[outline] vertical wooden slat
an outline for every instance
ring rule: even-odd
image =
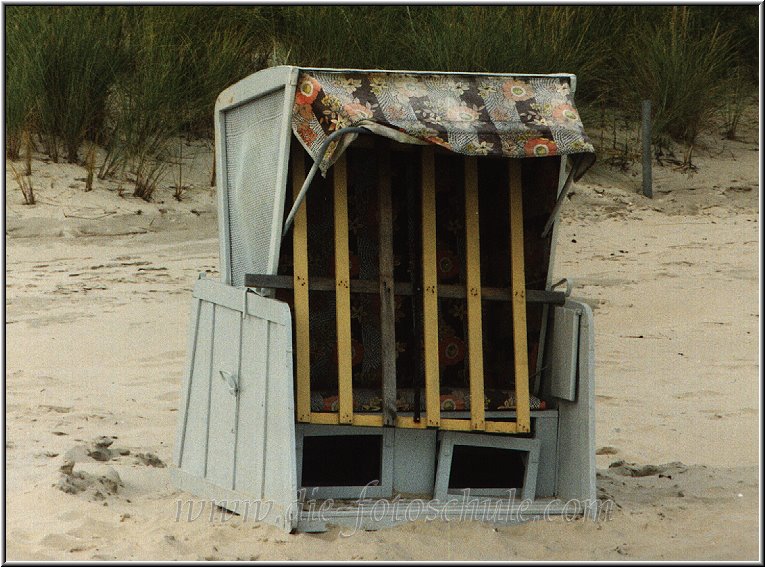
[[[352,359],[351,330],[348,225],[347,178],[347,166],[345,153],[334,164],[334,204],[336,311],[338,368],[339,424],[352,424],[353,420]]]
[[[310,422],[311,415],[310,394],[310,343],[309,320],[309,295],[307,233],[307,203],[303,202],[294,219],[293,232],[293,261],[294,303],[296,354],[297,421],[302,422]],[[291,162],[293,197],[296,198],[299,193],[306,176],[305,168],[304,151],[299,144],[293,144],[292,158]]]
[[[396,407],[396,350],[395,327],[394,270],[393,245],[393,222],[391,188],[390,153],[386,145],[381,144],[377,146],[378,152],[378,195],[379,217],[379,265],[381,340],[383,417],[383,423],[388,426],[395,425]]]
[[[516,409],[517,415],[517,432],[530,432],[529,386],[526,317],[524,250],[521,163],[518,159],[509,159],[510,228],[511,280],[515,374]]]
[[[434,148],[430,146],[422,149],[422,232],[423,302],[424,364],[425,374],[427,426],[438,427],[440,422],[440,400],[438,334],[437,258],[436,249],[436,228],[435,163]]]
[[[468,337],[468,355],[469,369],[471,430],[483,430],[485,426],[484,392],[483,351],[481,301],[481,281],[480,258],[478,178],[477,161],[476,157],[466,157],[465,162],[465,216],[466,238],[466,266]]]

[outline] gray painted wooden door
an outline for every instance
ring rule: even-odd
[[[262,297],[245,289],[202,278],[197,283],[194,290],[187,371],[184,378],[174,459],[176,468],[172,471],[175,485],[202,498],[212,498],[221,507],[292,530],[298,520],[292,363],[292,334],[289,307],[282,302]]]

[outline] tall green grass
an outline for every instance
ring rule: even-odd
[[[626,50],[621,54],[620,67],[622,79],[619,83],[622,97],[627,103],[637,106],[640,100],[651,99],[654,110],[654,129],[657,134],[667,134],[687,145],[686,162],[690,165],[693,148],[700,133],[728,95],[726,80],[734,58],[732,35],[730,31],[722,31],[718,23],[711,28],[699,26],[688,7],[673,7],[641,34],[632,35],[625,44]]]
[[[134,195],[149,200],[167,166],[169,157],[168,146],[171,138],[179,133],[179,126],[187,111],[181,103],[187,96],[185,90],[188,80],[187,52],[183,49],[182,38],[174,33],[177,20],[164,10],[147,17],[146,13],[131,7],[128,13],[129,25],[124,44],[131,63],[129,69],[114,82],[108,97],[108,118],[106,122],[104,139],[107,152],[98,177],[105,177],[115,173],[129,171],[135,178]],[[151,12],[159,9],[152,7]]]
[[[410,33],[402,37],[404,53],[414,67],[451,71],[512,72],[546,73],[564,71],[577,73],[585,77],[591,76],[604,62],[606,38],[595,36],[591,31],[596,21],[595,11],[563,6],[542,7],[526,6],[480,6],[464,7],[456,6],[434,7],[409,7],[406,20]]]
[[[756,87],[742,75],[747,72],[737,67],[730,76],[723,87],[726,91],[726,95],[720,109],[720,113],[722,121],[722,128],[724,136],[728,139],[736,139],[738,127],[747,104],[752,102],[753,96],[756,92]]]
[[[13,160],[18,160],[20,156],[21,138],[30,109],[25,95],[31,91],[28,80],[28,69],[23,58],[24,54],[18,48],[7,53],[5,62],[6,66],[5,73],[6,84],[12,93],[6,96],[4,109],[5,113],[5,123],[6,157]],[[18,46],[23,45],[18,36],[23,34],[21,21],[17,18],[6,25],[6,40],[9,44]],[[12,11],[11,6],[7,10]]]
[[[54,160],[58,160],[60,147],[64,152],[67,160],[73,163],[78,161],[78,148],[87,137],[96,141],[103,123],[108,90],[125,61],[121,44],[122,22],[118,12],[107,12],[107,8],[75,6],[57,7],[15,7],[8,7],[8,45],[9,59],[17,76],[21,75],[18,92],[10,85],[7,107],[13,110],[13,127],[18,131],[20,121],[31,125],[43,136],[46,149]]]
[[[134,195],[150,200],[163,171],[171,164],[183,167],[177,153],[178,137],[212,137],[212,112],[217,95],[230,84],[266,66],[280,64],[338,67],[534,73],[571,72],[579,76],[578,100],[585,115],[602,114],[603,109],[638,117],[640,99],[650,98],[656,110],[654,129],[657,139],[673,139],[692,148],[701,132],[722,112],[728,135],[734,135],[743,104],[757,83],[758,12],[756,6],[410,6],[397,5],[381,6],[38,6],[7,6],[6,11],[6,155],[18,160],[24,132],[33,133],[51,157],[78,161],[84,142],[88,142],[83,156],[90,173],[96,168],[100,177],[122,173],[135,178]],[[91,143],[106,148],[106,159],[94,165]]]
[[[274,7],[264,10],[261,14],[264,35],[271,38],[269,64],[290,64],[319,67],[365,68],[398,68],[400,60],[399,36],[406,13],[405,8],[394,6],[371,7],[359,6],[290,6],[286,7]]]
[[[130,71],[116,83],[113,95],[115,126],[112,131],[110,148],[118,163],[131,163],[136,178],[134,195],[149,200],[166,168],[174,160],[183,158],[172,154],[171,141],[183,135],[212,136],[212,113],[217,96],[224,87],[265,66],[264,56],[258,48],[261,38],[253,33],[256,28],[245,21],[232,21],[232,14],[218,10],[212,14],[193,8],[152,7],[133,10],[135,16],[129,40],[129,47],[134,64]],[[251,10],[243,14],[257,23],[257,12]]]

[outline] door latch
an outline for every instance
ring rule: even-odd
[[[238,377],[231,373],[224,370],[219,371],[221,377],[227,384],[229,388],[229,393],[235,397],[238,393],[239,389],[238,382]]]

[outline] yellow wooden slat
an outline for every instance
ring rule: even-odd
[[[513,421],[486,421],[485,431],[489,433],[517,433],[517,424]],[[443,430],[464,431],[471,431],[471,422],[467,419],[461,419],[441,418],[439,428]],[[396,421],[396,427],[400,428],[417,429],[426,429],[427,425],[425,421],[415,422],[412,416],[397,416]],[[354,424],[356,417],[358,416],[354,416]]]
[[[379,427],[383,427],[383,416],[379,414],[363,414],[355,413],[353,416],[353,425],[356,426]]]
[[[479,226],[479,206],[477,158],[468,156],[465,160],[465,216],[466,238],[466,265],[469,377],[471,404],[471,430],[483,430],[485,425],[484,396],[483,346],[482,331],[480,249]]]
[[[304,200],[294,219],[293,232],[293,266],[294,302],[296,355],[297,421],[302,422],[309,422],[311,417],[310,398],[310,351],[308,273],[307,226],[307,204]],[[303,148],[298,144],[293,144],[292,158],[291,162],[293,197],[297,198],[306,176],[304,154]]]
[[[491,433],[517,433],[519,432],[517,423],[513,421],[486,421],[486,432]]]
[[[310,423],[314,424],[329,425],[338,425],[338,414],[334,412],[312,412],[310,415]]]
[[[471,420],[467,419],[441,419],[439,428],[443,430],[460,431],[471,431]]]
[[[336,162],[333,169],[334,189],[335,258],[336,308],[339,414],[339,424],[349,424],[353,423],[352,358],[351,332],[350,287],[348,229],[347,174],[346,157],[344,153]]]
[[[436,240],[436,203],[434,151],[432,147],[424,147],[422,153],[422,256],[424,359],[426,398],[426,420],[428,426],[437,427],[440,421],[440,404],[438,322],[437,267]]]
[[[517,432],[530,432],[529,386],[527,340],[525,283],[523,218],[521,164],[518,159],[509,159],[510,227],[511,279],[515,373],[516,407],[517,417]]]
[[[383,427],[383,416],[378,414],[353,414],[352,425],[356,426],[377,427]],[[338,414],[333,412],[313,412],[310,416],[310,423],[324,425],[338,425]]]
[[[396,427],[400,428],[419,429],[426,429],[428,425],[426,420],[422,420],[419,422],[415,422],[413,417],[409,416],[396,416]]]

